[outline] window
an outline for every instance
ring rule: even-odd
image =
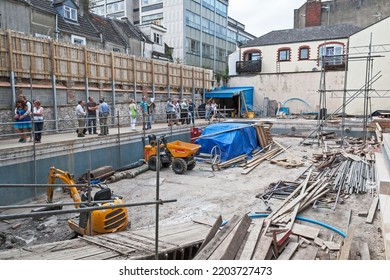
[[[186,13],[186,25],[194,28],[200,30],[201,28],[201,20],[200,16],[187,10]]]
[[[291,49],[289,48],[282,48],[284,49],[279,49],[278,52],[278,61],[289,61],[291,60],[290,56],[291,52]]]
[[[340,43],[326,43],[328,44],[324,44],[319,47],[319,65],[322,66],[322,62],[324,62],[326,66],[327,65],[341,65],[344,63],[343,54],[344,49],[344,45]]]
[[[227,34],[227,28],[221,25],[217,24],[216,25],[216,35],[218,38],[225,39]]]
[[[307,60],[309,59],[310,49],[309,47],[304,46],[299,48],[299,56],[298,60]]]
[[[77,10],[67,6],[64,6],[64,18],[69,19],[75,21],[77,21]]]
[[[186,43],[186,48],[188,53],[199,55],[200,53],[200,42],[189,38],[187,38]]]
[[[142,24],[147,24],[152,22],[156,20],[161,20],[163,18],[163,14],[162,13],[158,13],[156,14],[145,16],[142,17]]]
[[[154,43],[161,45],[162,45],[163,41],[162,43],[162,35],[157,33],[154,33]]]
[[[209,34],[214,35],[214,24],[215,26],[214,22],[211,21],[203,17],[202,20],[202,31]]]
[[[244,61],[254,61],[261,60],[261,54],[259,50],[251,50],[244,52],[243,57]]]
[[[73,44],[82,45],[86,45],[86,38],[74,35],[71,35],[71,40]]]
[[[214,57],[214,47],[211,45],[203,43],[202,45],[203,57],[213,59]]]

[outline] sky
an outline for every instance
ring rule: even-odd
[[[228,10],[229,16],[245,25],[245,30],[254,36],[259,37],[271,31],[276,30],[289,29],[293,28],[294,22],[294,9],[300,8],[307,0],[230,0]]]

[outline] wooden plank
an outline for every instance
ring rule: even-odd
[[[245,237],[252,220],[251,219],[248,215],[245,215],[244,217],[238,226],[237,231],[236,231],[232,240],[229,244],[228,247],[223,255],[220,259],[223,260],[234,260],[235,257]]]
[[[318,247],[310,245],[309,246],[303,249],[301,248],[297,251],[294,254],[291,259],[294,260],[315,260],[318,252]]]
[[[94,239],[93,237],[87,236],[82,236],[84,237],[79,236],[79,238],[86,241],[101,247],[114,251],[122,255],[126,255],[128,254],[126,250],[124,253],[121,249],[116,248],[110,244],[106,244],[101,241],[102,240]],[[134,251],[135,250],[129,249],[128,251],[129,253]]]
[[[93,255],[84,257],[80,260],[105,260],[117,257],[118,255],[118,253],[114,252],[103,252],[105,253],[101,253],[98,255]]]
[[[295,222],[292,228],[292,233],[296,235],[302,236],[306,238],[313,239],[313,240],[319,235],[320,231],[320,229],[296,223]]]
[[[372,259],[370,257],[369,247],[367,243],[363,242],[359,242],[358,245],[359,243],[359,249],[361,250],[359,250],[361,258],[361,260],[368,260]]]
[[[350,256],[350,253],[351,247],[355,232],[355,227],[354,225],[350,225],[346,238],[344,240],[341,248],[340,251],[339,259],[342,260],[348,260]]]
[[[198,253],[194,258],[194,260],[206,260],[216,249],[219,245],[229,234],[239,222],[241,219],[238,215],[234,215],[228,224],[223,227],[208,244],[204,247],[202,251],[198,252]]]
[[[378,205],[379,201],[379,197],[375,197],[373,200],[371,205],[370,208],[366,221],[366,223],[372,224],[371,223],[373,222]]]
[[[248,238],[246,242],[242,253],[240,257],[240,260],[251,260],[255,249],[259,239],[262,227],[263,227],[264,219],[254,219],[254,225],[249,233]]]
[[[289,242],[287,246],[280,255],[279,254],[278,260],[289,260],[295,252],[297,249],[299,245],[299,243],[295,242]]]
[[[222,216],[220,215],[214,223],[214,224],[208,233],[206,237],[198,250],[199,253],[214,237],[222,223]]]
[[[263,260],[270,259],[271,255],[271,246],[274,238],[266,236],[262,236],[259,241],[257,248],[256,248],[252,258],[252,260]]]
[[[334,251],[339,251],[340,249],[340,244],[332,241],[323,241],[323,243],[329,250]]]
[[[281,209],[288,203],[290,199],[294,197],[303,186],[303,184],[300,184],[283,202],[279,204],[277,208],[272,211],[268,217],[268,219],[272,219],[272,217],[278,213],[280,209]]]
[[[314,240],[314,242],[317,246],[322,247],[324,244],[324,240],[318,237],[315,237]]]
[[[243,241],[242,242],[238,251],[237,252],[236,256],[235,256],[234,260],[240,260],[242,253],[244,249],[246,243],[248,239],[250,231],[251,231],[251,228],[253,228],[253,224],[251,224],[251,225],[247,231]]]

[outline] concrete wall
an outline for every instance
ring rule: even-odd
[[[265,74],[253,76],[235,76],[230,78],[229,82],[229,86],[254,86],[254,105],[255,111],[262,112],[266,109],[263,106],[264,98],[268,98],[283,103],[291,98],[299,98],[306,102],[296,100],[287,103],[287,107],[289,107],[291,113],[312,112],[318,112],[319,96],[318,92],[320,81],[320,72],[308,72],[304,73]],[[339,71],[326,73],[327,89],[339,89],[344,87],[344,73]],[[342,104],[342,99],[336,98],[328,98],[327,101],[328,112],[332,112]],[[346,110],[353,112],[354,109],[348,106]],[[309,108],[305,103],[309,103]]]
[[[0,8],[1,18],[0,16],[1,24],[1,28],[4,29],[18,30],[19,32],[30,33],[30,7],[28,4],[14,1],[2,0],[0,3]]]
[[[388,32],[390,25],[390,18],[387,18],[355,34],[350,37],[350,56],[347,80],[348,80],[348,89],[354,89],[361,88],[365,83],[367,59],[369,52],[370,39],[372,38],[372,49],[371,53],[373,61],[372,66],[372,76],[380,72],[381,78],[373,84],[372,89],[377,90],[379,94],[385,95],[385,98],[379,98],[378,94],[372,91],[372,98],[373,110],[380,109],[390,109],[390,93],[388,92],[390,89],[390,58],[389,54],[390,48],[390,39]],[[363,59],[352,59],[355,57],[363,57]],[[363,113],[363,106],[359,112]],[[361,98],[364,95],[360,95]],[[357,101],[352,102],[356,103]]]
[[[143,143],[140,135],[136,135],[129,133],[121,135],[120,145],[118,145],[118,140],[117,136],[111,136],[96,140],[91,138],[87,138],[82,141],[71,140],[48,144],[43,147],[38,148],[35,152],[36,159],[34,162],[34,150],[29,147],[10,149],[4,154],[2,150],[2,159],[0,171],[0,184],[46,184],[48,181],[48,173],[51,166],[58,168],[73,174],[76,181],[84,173],[90,170],[105,166],[111,166],[115,169],[137,161],[143,158]],[[0,205],[9,205],[33,198],[38,195],[46,192],[46,188],[29,188],[0,188]],[[168,141],[179,140],[189,142],[190,136],[188,131],[172,135],[161,131],[155,133],[157,137],[165,133]]]
[[[43,13],[38,10],[31,10],[31,32],[33,35],[36,33],[44,35],[49,36],[52,38],[55,38],[56,17],[54,14],[44,13]]]

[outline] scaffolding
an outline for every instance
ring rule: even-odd
[[[364,145],[367,142],[369,122],[372,114],[371,102],[371,98],[390,98],[390,90],[375,90],[372,85],[382,77],[382,76],[380,71],[374,74],[374,59],[376,58],[385,57],[382,55],[372,55],[376,53],[390,52],[390,45],[372,45],[372,35],[371,33],[369,44],[368,46],[355,47],[351,48],[347,44],[347,50],[346,54],[332,56],[335,57],[340,57],[345,61],[344,88],[343,90],[326,90],[326,65],[325,56],[321,56],[321,70],[319,90],[319,109],[316,129],[311,132],[306,138],[301,141],[301,145],[306,139],[311,138],[315,132],[316,136],[313,141],[317,140],[318,147],[323,144],[323,130],[327,120],[332,118],[341,111],[342,122],[341,123],[341,129],[342,139],[345,135],[346,106],[356,98],[363,98],[363,129],[362,136]],[[354,61],[362,61],[366,63],[365,68],[365,82],[362,87],[356,90],[347,89],[348,73],[348,62],[353,60]],[[333,113],[327,115],[327,110],[326,99],[330,92],[333,98],[334,97],[343,99],[341,106],[336,109]]]

